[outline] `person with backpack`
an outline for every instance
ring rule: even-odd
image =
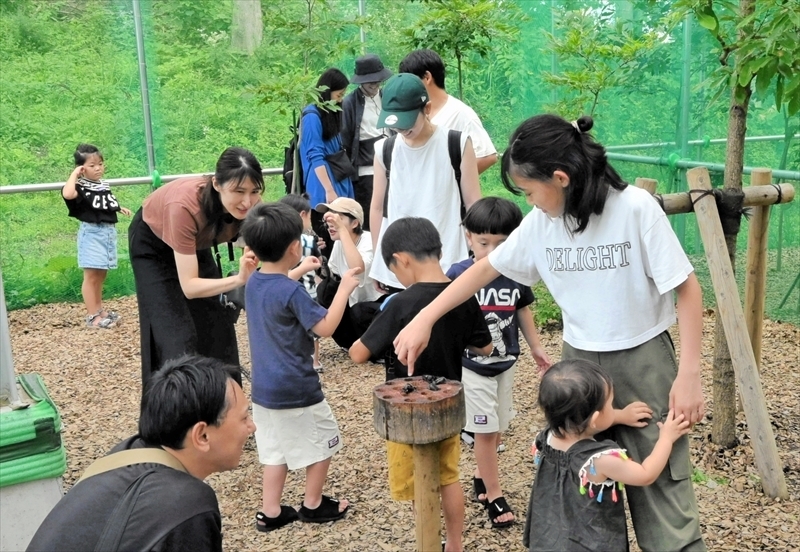
[[[467,134],[432,125],[429,117],[431,104],[423,82],[416,75],[401,73],[390,78],[384,87],[382,107],[377,127],[395,129],[398,134],[375,144],[374,181],[370,217],[371,231],[375,254],[370,276],[388,288],[404,289],[383,261],[379,243],[387,226],[395,220],[408,216],[423,217],[431,221],[440,233],[442,242],[442,254],[440,261],[444,271],[469,255],[466,240],[460,227],[463,210],[468,208],[481,197],[476,159],[471,140]]]
[[[321,203],[330,203],[338,197],[354,198],[354,190],[351,177],[355,175],[355,170],[343,148],[340,136],[342,116],[342,109],[336,110],[328,109],[321,105],[311,105],[305,107],[302,112],[299,143],[300,157],[306,192],[309,196],[312,209]],[[328,102],[332,101],[341,106],[349,81],[341,71],[335,68],[328,68],[317,81],[317,88],[326,87],[320,94],[320,102]],[[331,252],[332,244],[321,214],[312,210],[312,230],[326,242],[326,252]]]
[[[473,109],[457,98],[448,94],[445,88],[445,80],[446,74],[444,62],[438,53],[429,49],[419,49],[411,52],[402,60],[399,66],[399,73],[410,73],[419,77],[425,85],[432,105],[430,115],[431,121],[436,125],[440,125],[467,133],[473,141],[479,175],[483,173],[497,162],[498,156],[491,139],[479,117]]]

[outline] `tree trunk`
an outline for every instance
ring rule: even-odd
[[[791,121],[791,117],[788,116],[788,109],[784,107],[783,111],[784,121],[784,135],[783,148],[779,165],[779,170],[783,170],[787,167],[788,155],[795,131]],[[784,206],[778,206],[778,239],[777,252],[776,271],[780,273],[782,266],[783,223],[785,210]]]
[[[250,55],[260,46],[263,36],[263,24],[262,17],[261,0],[233,0],[233,11],[231,31],[231,47],[235,50]]]
[[[712,430],[712,441],[719,446],[730,448],[736,445],[735,427],[736,423],[736,397],[735,376],[721,320],[718,315],[715,324],[715,353],[713,365],[713,390],[714,406]],[[752,91],[750,82],[744,87],[739,86],[738,80],[732,91],[730,104],[728,134],[724,179],[724,189],[742,190],[742,180],[747,114]],[[735,273],[736,261],[736,233],[726,234],[725,238],[732,266]],[[745,17],[753,12],[754,4],[752,0],[740,0],[740,17]],[[748,32],[746,28],[739,33]]]
[[[463,101],[463,86],[462,63],[462,58],[461,54],[457,52],[456,54],[457,60],[458,82],[458,89],[459,99]]]

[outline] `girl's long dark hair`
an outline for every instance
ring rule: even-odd
[[[252,181],[257,190],[263,191],[264,183],[261,165],[256,158],[249,150],[239,147],[229,147],[222,154],[217,162],[214,177],[217,185],[221,187],[230,186],[236,186],[248,179]],[[210,178],[201,192],[200,197],[201,208],[210,226],[214,227],[214,234],[218,235],[227,222],[232,222],[233,217],[225,211],[221,201],[219,192],[215,190]]]
[[[317,87],[327,86],[327,89],[320,93],[320,97],[321,101],[326,102],[331,100],[331,95],[334,91],[346,89],[349,84],[349,80],[343,72],[335,68],[328,68],[320,77],[317,82]],[[342,126],[342,110],[332,111],[318,107],[322,124],[322,138],[326,141],[331,139],[339,134]]]
[[[604,148],[588,133],[594,125],[590,116],[583,116],[573,124],[556,115],[546,114],[532,117],[520,124],[509,139],[509,146],[503,154],[501,166],[501,175],[504,187],[519,196],[520,191],[511,179],[511,171],[524,178],[549,181],[557,169],[569,175],[569,185],[564,189],[565,199],[564,222],[570,232],[580,233],[586,228],[592,214],[598,215],[602,213],[610,189],[623,190],[627,185],[608,162]]]

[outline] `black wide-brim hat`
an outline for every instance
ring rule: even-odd
[[[358,84],[376,82],[383,82],[393,75],[392,71],[386,68],[378,56],[374,54],[368,54],[358,58],[355,63],[355,73],[350,82],[354,84]]]

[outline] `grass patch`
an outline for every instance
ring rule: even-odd
[[[713,481],[719,485],[728,485],[730,482],[728,478],[721,476],[710,476],[697,467],[693,467],[693,472],[691,478],[692,482],[698,484],[707,485],[709,481]]]

